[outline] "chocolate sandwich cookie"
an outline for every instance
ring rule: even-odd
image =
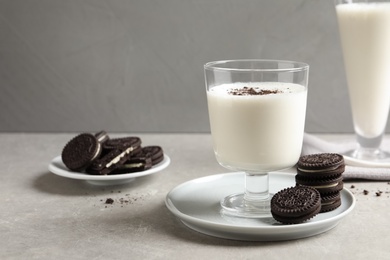
[[[86,170],[87,173],[95,175],[107,175],[109,174],[115,169],[127,161],[130,155],[134,149],[132,146],[127,147],[129,148],[123,149],[125,148],[117,149],[112,149],[106,154],[100,158],[92,162],[92,163]]]
[[[164,158],[164,154],[163,149],[159,146],[146,146],[142,148],[142,153],[151,157],[152,163],[152,165],[155,165],[161,162]]]
[[[138,137],[124,137],[122,138],[115,138],[107,140],[103,145],[103,149],[107,150],[118,149],[125,149],[130,146],[134,147],[135,148],[140,146],[141,144],[141,139]]]
[[[331,211],[337,208],[341,205],[341,197],[339,192],[337,192],[332,194],[324,196],[321,196],[321,213]]]
[[[62,160],[66,167],[73,171],[80,171],[86,168],[95,160],[100,156],[102,149],[101,145],[97,138],[93,134],[89,133],[83,133],[78,135],[69,141],[64,147],[61,154]]]
[[[106,175],[111,174],[113,170],[124,164],[131,156],[140,152],[141,148],[140,146],[141,142],[140,138],[136,137],[129,137],[125,138],[108,139],[103,145],[105,152],[102,157],[92,163],[86,170],[87,173],[97,175]]]
[[[296,224],[304,222],[312,218],[320,212],[321,208],[321,197],[319,193],[316,189],[306,186],[296,186],[294,187],[286,188],[278,192],[272,197],[271,202],[271,213],[274,219],[285,224]]]
[[[313,178],[329,178],[334,177],[341,176],[345,169],[345,165],[343,156],[339,154],[333,153],[319,153],[317,154],[313,154],[301,156],[297,164],[297,173],[302,176]]]
[[[163,160],[164,156],[162,148],[159,146],[146,146],[141,149],[141,151],[134,154],[124,163],[113,170],[111,174],[120,174],[136,172],[143,171],[150,169],[152,166],[157,164]]]
[[[152,159],[150,155],[143,155],[145,156],[140,156],[132,157],[125,162],[114,169],[111,173],[112,174],[121,174],[137,172],[144,171],[150,169],[152,166]]]
[[[296,182],[298,185],[302,185],[309,186],[316,189],[320,192],[321,195],[324,195],[333,193],[341,191],[343,188],[343,180],[342,176],[334,178],[326,178],[320,179],[307,177],[297,174],[295,177]]]
[[[96,139],[100,142],[99,143],[103,144],[104,143],[108,140],[109,140],[109,136],[106,131],[103,130],[95,134]]]

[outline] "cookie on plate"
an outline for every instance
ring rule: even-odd
[[[312,178],[304,176],[298,174],[295,176],[296,184],[301,185],[309,186],[314,188],[318,190],[321,195],[321,196],[326,195],[327,195],[339,192],[343,189],[343,177],[341,176],[333,178],[324,178],[320,179],[316,178]]]
[[[145,146],[138,152],[133,155],[125,162],[121,165],[114,169],[111,174],[120,174],[136,172],[143,171],[150,169],[152,166],[157,164],[163,160],[164,156],[162,148],[159,146]]]
[[[114,149],[110,150],[111,151],[100,158],[92,162],[90,166],[86,168],[86,172],[93,175],[107,175],[109,174],[115,169],[121,165],[126,161],[128,160],[128,156],[132,151],[132,147],[127,148],[129,149],[122,150],[118,149]]]
[[[152,165],[155,165],[161,162],[164,158],[164,154],[163,149],[159,146],[146,146],[142,148],[142,152],[144,155],[148,155],[150,156],[152,161]]]
[[[294,187],[286,188],[278,192],[272,197],[271,202],[271,213],[274,219],[282,223],[287,224],[297,224],[302,223],[314,217],[320,212],[321,208],[321,197],[319,193],[316,189],[306,186],[299,185]]]
[[[99,142],[99,143],[103,144],[104,143],[108,140],[110,139],[109,136],[106,131],[103,130],[95,134],[95,136]]]
[[[102,151],[102,147],[96,136],[90,133],[82,133],[71,139],[64,147],[62,151],[61,156],[62,160],[66,167],[73,171],[81,171],[88,167],[93,161],[99,157]]]
[[[134,147],[135,148],[139,147],[141,144],[141,139],[138,137],[123,137],[121,138],[115,138],[107,140],[103,145],[103,149],[107,150],[118,149],[126,149],[130,146]]]
[[[321,213],[331,211],[337,208],[341,205],[341,197],[339,192],[337,193],[332,194],[325,196],[321,196]]]
[[[121,174],[137,172],[144,171],[149,169],[152,168],[152,159],[150,155],[140,155],[142,156],[137,156],[129,158],[128,160],[114,169],[111,174]]]
[[[341,176],[345,169],[345,165],[343,156],[339,154],[333,153],[320,153],[316,154],[312,154],[301,156],[297,164],[297,173],[302,176],[313,178],[329,178]]]
[[[90,166],[86,168],[86,172],[90,174],[97,175],[106,175],[110,174],[117,168],[124,164],[131,156],[140,152],[141,150],[140,143],[141,145],[141,140],[137,137],[128,137],[130,138],[111,139],[106,141],[103,145],[106,151],[101,157],[96,160],[92,162]]]

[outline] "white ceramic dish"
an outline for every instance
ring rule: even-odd
[[[277,222],[272,218],[260,219],[247,219],[227,216],[220,213],[220,199],[229,194],[242,192],[244,183],[244,173],[230,173],[225,174],[214,175],[189,181],[180,185],[173,189],[167,194],[165,203],[169,210],[187,226],[196,231],[209,235],[222,238],[238,240],[259,241],[272,241],[297,239],[316,235],[327,231],[335,227],[347,214],[351,212],[355,205],[355,199],[351,192],[346,189],[341,191],[341,195],[342,205],[334,211],[319,214],[310,220],[301,224],[291,225],[284,225]],[[295,186],[295,182],[294,173],[270,173],[270,192],[274,193],[286,187]]]
[[[166,168],[170,163],[170,158],[164,153],[164,159],[159,163],[153,166],[151,169],[143,171],[131,173],[122,174],[114,175],[91,175],[81,172],[75,172],[70,170],[66,167],[62,161],[61,156],[55,157],[51,162],[48,167],[49,171],[59,176],[68,178],[88,181],[90,183],[96,185],[111,185],[124,184],[133,181],[135,178],[152,174],[159,172]]]

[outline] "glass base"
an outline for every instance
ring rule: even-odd
[[[390,153],[384,151],[380,149],[359,148],[358,148],[357,149],[345,152],[344,155],[357,159],[367,161],[375,162],[379,162],[390,161]]]
[[[380,146],[382,142],[383,136],[383,134],[373,138],[367,138],[357,134],[356,136],[358,145],[356,149],[346,152],[345,155],[346,155],[353,158],[361,160],[374,162],[389,161],[390,159],[390,153],[384,151],[380,149]]]
[[[227,215],[239,217],[252,218],[267,218],[273,216],[271,215],[270,202],[273,194],[269,194],[268,198],[264,198],[260,200],[245,200],[245,194],[234,194],[228,196],[221,200],[222,213]]]

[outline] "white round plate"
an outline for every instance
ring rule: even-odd
[[[152,174],[159,172],[166,168],[170,163],[170,158],[164,153],[164,159],[159,163],[155,165],[150,169],[144,171],[129,173],[113,175],[91,175],[81,172],[75,172],[70,170],[66,167],[62,161],[61,156],[55,157],[51,162],[48,167],[49,171],[59,176],[74,179],[85,180],[92,184],[97,185],[110,185],[123,184],[134,180],[135,178]]]
[[[209,235],[222,238],[238,240],[257,241],[273,241],[297,239],[316,235],[327,231],[335,227],[355,206],[355,199],[351,192],[346,189],[341,190],[341,195],[342,205],[338,208],[330,212],[320,213],[308,221],[300,224],[290,225],[284,225],[277,222],[271,217],[262,219],[250,219],[226,216],[220,212],[220,200],[229,194],[242,192],[244,185],[244,173],[228,173],[205,177],[189,181],[182,184],[173,189],[167,194],[165,203],[169,210],[187,226],[196,231]],[[275,193],[284,188],[288,187],[295,186],[295,178],[293,173],[276,173],[270,173],[270,192]]]

